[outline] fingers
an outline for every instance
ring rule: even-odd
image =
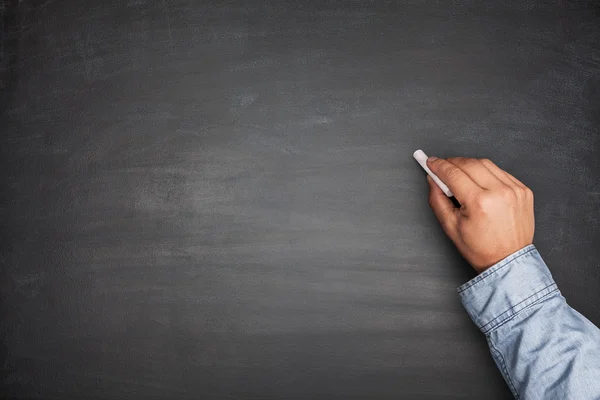
[[[506,185],[499,177],[487,168],[480,160],[472,158],[456,157],[447,159],[447,161],[464,171],[474,182],[482,188],[490,190],[502,187]]]
[[[525,198],[529,202],[533,204],[534,199],[533,192],[519,180],[509,173],[501,169],[497,166],[491,161],[486,159],[482,159],[481,162],[495,174],[499,176],[503,181],[508,182],[507,185],[512,188],[513,191],[517,196]]]
[[[504,171],[505,173],[508,177],[510,179],[518,186],[522,187],[523,188],[527,188],[527,186],[525,185],[519,180],[515,177],[509,173],[505,171]]]
[[[426,176],[430,187],[429,203],[442,227],[445,233],[449,236],[451,240],[456,241],[459,237],[457,229],[459,214],[459,210],[455,207],[450,198],[447,197],[430,176]]]
[[[482,187],[476,183],[462,170],[453,164],[445,160],[434,157],[430,157],[427,161],[427,164],[431,171],[439,177],[450,189],[458,201],[462,204],[467,200],[482,190]]]
[[[520,188],[525,188],[524,184],[516,178],[507,172],[498,167],[495,163],[488,159],[481,159],[480,161],[495,175],[506,184],[510,186],[515,185],[522,187]]]

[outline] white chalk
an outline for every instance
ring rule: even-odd
[[[450,189],[431,171],[428,167],[426,163],[428,157],[421,149],[414,151],[413,156],[414,158],[429,175],[440,188],[448,197],[452,197],[453,195]]]

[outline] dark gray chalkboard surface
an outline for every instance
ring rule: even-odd
[[[2,392],[6,397],[113,399],[150,398],[207,399],[510,399],[510,394],[489,355],[485,341],[461,307],[454,289],[474,275],[442,233],[428,207],[426,176],[410,156],[417,147],[437,156],[488,156],[530,186],[536,194],[537,245],[570,303],[594,322],[600,324],[600,107],[600,13],[593,3],[510,1],[145,1],[24,0],[4,12],[1,126],[1,296]]]

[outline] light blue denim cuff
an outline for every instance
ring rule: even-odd
[[[513,318],[519,312],[553,295],[558,289],[549,270],[534,245],[529,245],[500,261],[457,289],[463,304],[472,320],[483,333],[487,334]]]

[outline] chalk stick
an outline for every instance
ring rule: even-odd
[[[415,159],[421,166],[440,188],[448,197],[452,197],[453,195],[450,189],[431,171],[428,167],[426,162],[428,157],[421,149],[414,151],[413,156]]]

